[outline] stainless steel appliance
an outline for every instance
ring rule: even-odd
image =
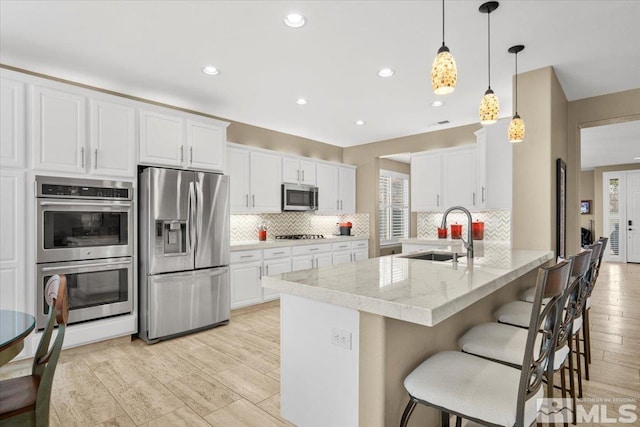
[[[279,235],[275,236],[275,239],[282,240],[299,240],[320,239],[325,239],[324,235],[308,234],[295,234],[291,235]]]
[[[318,188],[313,186],[289,184],[282,184],[282,188],[281,207],[283,211],[314,211],[318,209]]]
[[[229,239],[229,177],[217,174],[156,168],[146,168],[139,175],[140,197],[139,201],[140,253],[140,291],[139,336],[149,343],[227,322],[230,314]]]
[[[49,307],[44,298],[44,288],[49,278],[54,274],[67,274],[68,290],[69,324],[133,312],[133,223],[132,183],[123,182],[36,176],[36,230],[37,328],[45,328]]]

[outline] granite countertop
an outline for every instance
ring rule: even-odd
[[[512,250],[506,244],[485,243],[472,261],[463,256],[456,265],[450,261],[439,262],[404,258],[399,254],[328,267],[286,273],[262,278],[262,286],[290,294],[427,326],[434,326],[453,315],[548,261],[554,258],[552,251]]]
[[[265,241],[260,241],[256,240],[250,241],[232,241],[230,245],[230,251],[244,250],[261,249],[281,247],[328,243],[337,243],[345,241],[368,240],[369,236],[325,236],[325,239],[311,239],[291,240],[269,239]]]

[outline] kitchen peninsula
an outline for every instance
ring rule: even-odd
[[[371,259],[343,265],[286,273],[277,276],[263,277],[263,286],[281,291],[281,416],[299,426],[378,426],[397,425],[407,400],[402,381],[411,370],[431,354],[447,349],[456,349],[457,338],[476,323],[492,320],[492,312],[501,304],[517,297],[523,288],[535,282],[537,268],[553,258],[553,253],[546,251],[512,250],[506,245],[485,243],[474,259],[460,258],[457,263],[419,260],[397,255]],[[423,407],[415,409],[414,418],[423,420],[423,425],[437,425],[439,418],[434,410]]]

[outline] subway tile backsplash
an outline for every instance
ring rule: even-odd
[[[511,210],[489,210],[491,211],[472,212],[472,219],[475,221],[481,221],[485,223],[484,241],[503,242],[510,243],[511,239]],[[417,216],[417,237],[425,239],[437,239],[437,229],[441,224],[443,213],[425,212],[420,212]],[[447,219],[447,224],[457,223],[463,225],[463,236],[466,240],[467,226],[467,220],[466,215],[460,212],[452,212]]]
[[[327,236],[339,233],[337,222],[352,222],[353,226],[351,231],[352,235],[369,237],[369,214],[335,215],[320,215],[304,212],[281,212],[283,213],[259,214],[232,214],[230,220],[231,242],[258,240],[257,230],[260,225],[265,224],[267,228],[267,240],[274,239],[276,235],[297,234],[321,234]]]

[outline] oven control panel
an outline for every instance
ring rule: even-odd
[[[36,176],[36,189],[37,197],[48,197],[67,198],[90,199],[119,200],[132,200],[132,184],[127,182],[119,182],[92,180]]]

